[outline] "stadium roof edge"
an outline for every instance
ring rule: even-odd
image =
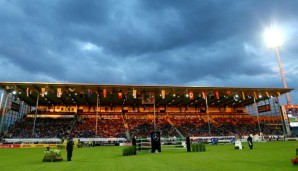
[[[60,88],[68,87],[69,88],[73,88],[82,86],[87,88],[91,88],[91,89],[95,87],[103,88],[108,87],[106,88],[112,87],[116,87],[123,88],[121,87],[144,88],[159,88],[157,89],[164,88],[184,88],[203,89],[207,90],[212,89],[241,89],[246,90],[250,89],[257,90],[257,89],[262,90],[280,90],[280,93],[286,93],[291,91],[295,89],[291,88],[283,88],[263,87],[238,87],[230,86],[232,87],[226,86],[199,86],[169,85],[152,85],[132,84],[104,84],[84,83],[69,83],[49,82],[0,82],[0,87],[5,90],[6,86],[9,86],[29,86],[29,87],[34,85],[38,87],[47,86],[53,86],[57,87],[61,86]],[[9,88],[13,89],[13,87]]]
[[[211,96],[221,96],[217,99],[211,98],[207,101],[216,106],[225,106],[233,104],[245,106],[253,103],[253,100],[246,97],[259,95],[276,97],[294,90],[293,88],[281,88],[259,87],[234,87],[212,86],[188,86],[166,85],[151,85],[117,84],[105,84],[83,83],[33,82],[0,82],[0,88],[8,92],[15,91],[19,92],[17,95],[20,99],[33,106],[36,104],[37,92],[42,93],[42,88],[48,93],[47,98],[40,98],[40,104],[43,105],[67,105],[73,105],[74,102],[77,105],[82,105],[86,104],[91,105],[96,105],[96,96],[90,96],[90,92],[99,96],[101,105],[124,105],[142,105],[142,101],[141,97],[144,92],[153,92],[160,95],[159,97],[155,96],[157,104],[166,106],[167,105],[203,105],[204,101],[202,98],[203,92]],[[233,99],[235,94],[240,95],[243,99],[235,103]],[[132,90],[137,90],[138,99],[134,99],[132,95]],[[118,93],[120,92],[126,96],[127,100],[123,101],[124,98],[118,98]],[[181,95],[187,94],[192,93],[194,99],[187,98]],[[58,87],[62,92],[62,97],[57,98]],[[165,94],[166,98],[161,98],[161,94],[161,90],[165,90]],[[172,96],[178,94],[177,98]],[[106,95],[104,95],[103,90],[105,90]],[[229,98],[225,99],[227,95]],[[81,95],[81,97],[76,97]],[[221,97],[225,96],[225,98]]]

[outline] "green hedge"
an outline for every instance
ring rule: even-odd
[[[123,156],[137,155],[136,154],[136,146],[128,146],[130,147],[125,147],[123,150]]]
[[[206,147],[204,143],[193,143],[195,144],[191,144],[192,153],[193,152],[201,152],[206,151]]]
[[[59,149],[65,149],[66,147],[66,146],[62,144],[58,144],[57,147]]]

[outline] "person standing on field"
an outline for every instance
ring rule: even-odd
[[[74,143],[72,138],[69,138],[68,142],[67,143],[66,149],[67,153],[67,161],[71,161],[73,149]]]
[[[247,139],[248,144],[250,149],[252,150],[253,148],[253,143],[252,138],[249,134],[249,137]]]

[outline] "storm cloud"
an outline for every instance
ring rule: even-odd
[[[278,66],[278,62],[274,50],[267,47],[263,40],[263,31],[273,22],[278,23],[285,33],[285,41],[283,46],[279,48],[287,81],[288,87],[297,89],[298,60],[297,56],[298,20],[298,1],[289,1],[285,2],[264,0],[260,1],[217,0],[211,1],[190,0],[186,1],[178,0],[120,0],[90,0],[86,1],[74,0],[40,0],[0,0],[0,78],[1,82],[8,81],[87,83],[110,84],[141,84],[164,85],[215,86],[264,87],[283,87]],[[293,104],[298,104],[298,93],[295,89],[291,94]]]

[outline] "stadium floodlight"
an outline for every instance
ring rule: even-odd
[[[275,26],[271,26],[271,27],[266,29],[264,35],[265,40],[267,45],[271,48],[274,48],[282,46],[283,42],[283,36],[282,32],[279,28]]]
[[[288,88],[284,74],[283,68],[282,67],[282,63],[281,61],[279,52],[278,47],[282,46],[283,42],[283,35],[281,29],[280,29],[275,25],[271,25],[271,27],[266,29],[264,35],[265,40],[267,45],[271,48],[274,48],[278,59],[278,61],[280,72],[282,79],[283,85],[284,83],[284,88]],[[291,105],[291,101],[289,93],[286,93],[286,97],[287,105]]]

